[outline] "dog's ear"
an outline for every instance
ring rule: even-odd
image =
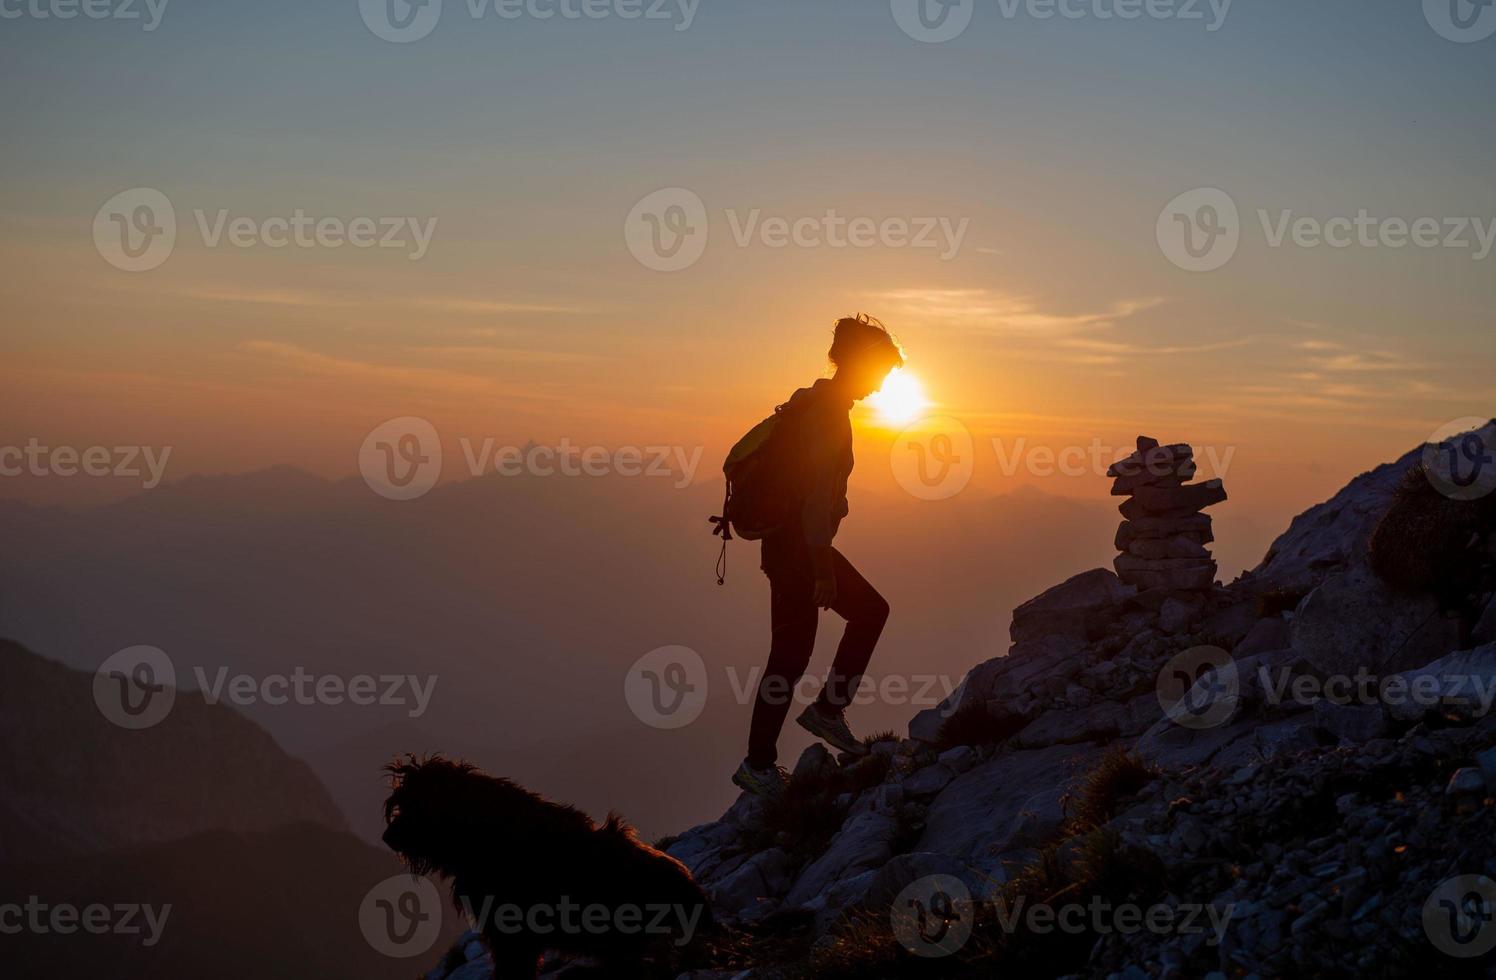
[[[405,779],[420,769],[421,763],[414,754],[410,754],[404,757],[396,755],[394,759],[382,767],[382,771],[388,776],[390,788],[394,790],[399,788]]]

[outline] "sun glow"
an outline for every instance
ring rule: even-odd
[[[895,369],[885,380],[881,388],[866,399],[885,422],[902,425],[914,420],[929,404],[921,384],[915,376],[901,369]]]

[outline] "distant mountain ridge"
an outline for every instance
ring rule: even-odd
[[[0,639],[0,739],[8,749],[0,758],[0,863],[70,857],[171,840],[210,830],[261,831],[296,823],[307,823],[346,832],[346,819],[307,764],[286,754],[266,730],[233,710],[187,697],[178,698],[168,716],[153,728],[128,732],[104,718],[93,698],[92,675],[46,659],[11,641]]]

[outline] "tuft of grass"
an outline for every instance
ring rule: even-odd
[[[1135,794],[1159,775],[1158,769],[1115,743],[1084,777],[1076,795],[1071,798],[1066,833],[1071,836],[1087,833],[1103,826],[1116,816],[1119,804],[1122,800]]]
[[[943,722],[937,736],[936,747],[939,752],[957,746],[977,746],[997,744],[1027,726],[1029,720],[1016,714],[993,712],[982,702],[969,702],[960,707]]]
[[[863,745],[869,749],[875,744],[884,741],[892,741],[896,742],[899,740],[897,734],[892,730],[886,730],[866,736],[862,739]]]

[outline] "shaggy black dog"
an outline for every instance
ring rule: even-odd
[[[437,873],[450,879],[453,902],[471,919],[491,951],[498,980],[536,977],[540,955],[548,949],[598,958],[607,977],[646,977],[665,969],[672,947],[683,946],[711,923],[706,899],[683,864],[637,840],[633,830],[612,813],[601,827],[574,807],[550,802],[508,780],[485,775],[470,764],[434,757],[419,761],[412,757],[387,766],[392,791],[385,803],[385,842],[417,874]]]

